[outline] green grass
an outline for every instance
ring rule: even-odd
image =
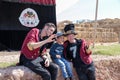
[[[16,62],[10,62],[12,63],[4,62],[0,62],[0,68],[4,68],[12,66],[15,66],[16,64]]]
[[[120,44],[113,44],[109,45],[96,45],[94,49],[93,47],[93,54],[107,55],[113,56],[114,55],[120,55]]]

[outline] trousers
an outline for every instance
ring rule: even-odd
[[[94,65],[92,65],[86,68],[75,68],[78,76],[79,80],[96,80],[95,69]]]
[[[45,67],[44,62],[44,60],[40,57],[37,58],[33,60],[27,59],[22,53],[20,56],[20,65],[23,65],[27,67],[33,71],[34,72],[41,76],[43,80],[56,80],[58,71],[58,66],[55,64],[51,62],[50,63],[49,67]]]
[[[57,64],[58,64],[58,65],[61,69],[63,77],[65,78],[69,77],[73,77],[72,68],[70,64],[70,62],[69,62],[63,58],[59,58],[61,59],[56,59],[52,60]]]

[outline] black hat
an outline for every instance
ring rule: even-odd
[[[75,25],[74,27],[74,24],[69,24],[65,25],[64,31],[66,33],[64,35],[66,36],[70,34],[72,34],[76,35],[77,34],[74,29]]]

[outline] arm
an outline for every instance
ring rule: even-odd
[[[55,49],[57,46],[54,44],[53,44],[50,49],[50,55],[54,58],[56,58],[56,54]]]
[[[85,50],[88,55],[92,54],[92,50],[90,48],[90,43],[89,42],[85,42]]]
[[[50,62],[48,58],[47,55],[43,55],[42,57],[45,61],[44,64],[47,68],[48,66],[49,68]]]
[[[27,45],[27,47],[30,49],[28,50],[33,50],[42,46],[47,43],[55,41],[52,39],[56,36],[54,34],[52,35],[47,39],[39,42],[29,42]]]

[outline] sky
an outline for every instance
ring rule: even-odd
[[[96,3],[96,0],[56,0],[56,16],[58,23],[59,21],[68,20],[73,21],[77,20],[86,19],[95,20]],[[97,14],[98,12],[97,16],[97,20],[102,19],[109,18],[113,19],[116,18],[120,18],[120,0],[98,0],[98,9]]]

